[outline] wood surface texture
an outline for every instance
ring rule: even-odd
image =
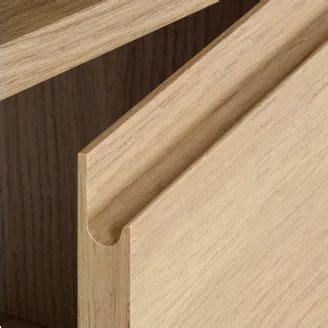
[[[2,322],[0,326],[1,326],[4,328],[42,328],[42,326],[36,325],[33,324],[25,321],[20,320],[15,318],[5,317],[3,322]]]
[[[287,197],[299,180],[307,176],[318,180],[328,173],[326,164],[319,175],[307,170],[307,154],[301,151],[309,146],[300,136],[311,128],[312,119],[321,123],[321,133],[312,139],[315,149],[323,150],[328,124],[324,109],[327,77],[327,48],[292,78],[287,87],[279,87],[266,102],[255,109],[253,125],[249,119],[234,131],[234,142],[227,143],[224,151],[207,151],[216,145],[221,136],[272,91],[328,39],[328,1],[275,0],[264,3],[230,31],[216,41],[81,152],[79,158],[79,327],[141,327],[225,327],[280,326],[291,327],[290,322],[308,327],[309,319],[316,324],[325,324],[326,317],[310,311],[323,311],[320,301],[324,294],[301,298],[298,290],[308,293],[302,283],[307,275],[310,268],[298,256],[286,264],[286,254],[292,257],[299,231],[290,240],[286,237],[294,232],[289,224],[275,226],[275,221],[282,223],[287,220],[289,211],[298,213],[297,202],[305,200],[294,195]],[[278,190],[281,170],[270,176],[270,164],[265,158],[271,156],[271,148],[279,143],[283,134],[287,136],[289,125],[296,135],[274,154],[272,165],[286,164],[286,171],[294,168],[292,164],[299,160],[305,170],[305,175],[292,176],[284,198],[274,195]],[[304,216],[305,223],[300,233],[305,235],[306,246],[313,251],[310,255],[302,250],[304,256],[314,256],[310,228],[317,233],[311,217]],[[321,257],[315,257],[313,269],[321,274],[320,260],[326,260],[321,238],[320,243],[313,243]],[[288,280],[288,271],[279,272],[280,265],[286,265],[294,275],[294,266],[308,271],[305,276],[296,272],[295,280]],[[297,141],[300,145],[290,163],[280,159]],[[284,304],[279,302],[285,291],[285,280],[296,285]],[[268,261],[278,261],[279,265],[271,270],[278,275],[270,280],[270,270],[265,272]],[[264,184],[258,183],[256,173],[256,162],[263,162],[261,177]],[[314,214],[316,219],[323,223],[325,206],[320,206]],[[285,115],[286,120],[282,126],[282,135],[275,134],[279,129],[273,119],[279,120]],[[275,240],[290,247],[286,252],[272,246]],[[283,198],[282,214],[272,211]],[[305,196],[317,191],[311,184],[304,192]],[[252,278],[261,285],[260,290],[253,290]],[[308,117],[296,124],[297,113]],[[320,287],[321,279],[314,277],[314,287]],[[322,204],[326,198],[320,193],[316,200]],[[289,305],[287,309],[271,313],[285,304]],[[203,156],[205,164],[192,164]],[[303,309],[298,312],[292,309],[299,306]],[[297,217],[290,221],[294,227]],[[275,289],[270,299],[270,288]],[[305,83],[299,78],[305,74]],[[241,171],[247,179],[244,184]],[[310,158],[315,162],[317,153]],[[239,144],[246,146],[246,153]],[[266,121],[266,115],[274,121]],[[230,276],[229,267],[235,274]],[[221,211],[232,221],[227,220]],[[229,188],[235,188],[232,194]]]
[[[298,327],[303,328],[328,326],[328,128],[328,44],[262,102],[239,124],[216,144],[192,167],[131,222],[123,229],[123,238],[129,238],[129,247],[130,276],[126,282],[129,286],[129,303],[130,327],[200,327],[212,328],[223,327]]]
[[[66,2],[70,5],[62,5],[62,1],[53,1],[43,6],[37,6],[24,13],[18,11],[18,15],[12,19],[5,15],[5,19],[9,22],[9,27],[4,29],[2,38],[5,42],[1,44],[2,78],[1,77],[0,99],[6,98],[78,65],[86,62],[170,23],[176,21],[218,1],[219,0],[154,0],[150,1],[140,0],[105,0],[85,8],[81,9],[89,1],[82,1],[80,5],[74,5],[74,1]],[[54,18],[58,16],[58,20],[26,34],[19,29],[40,24],[46,24],[43,20],[50,16]],[[4,5],[8,7],[11,1],[5,0]],[[17,33],[22,35],[16,38],[12,39]],[[16,11],[9,9],[5,11],[11,13]],[[67,10],[68,16],[64,16]]]
[[[217,40],[190,62],[177,74],[129,112],[127,116],[111,127],[85,149],[88,159],[88,207],[89,229],[94,238],[103,245],[113,245],[118,241],[121,229],[145,206],[165,188],[243,115],[315,50],[328,36],[328,1],[318,0],[314,6],[312,1],[293,0],[287,3],[282,0],[275,0],[250,13],[250,18],[240,27]]]
[[[85,146],[197,53],[252,7],[258,0],[225,0],[209,8],[146,36],[105,55],[1,102],[1,142],[4,141],[5,147],[1,154],[2,175],[4,179],[2,184],[5,225],[5,246],[6,300],[5,309],[8,314],[50,327],[71,328],[76,327],[76,294],[77,195],[77,152]]]
[[[2,0],[0,5],[2,17],[1,18],[2,25],[1,26],[2,30],[1,31],[2,34],[1,43],[6,43],[34,31],[47,26],[59,20],[88,8],[100,2],[100,0],[79,0],[75,1],[65,0],[32,0],[28,1],[24,0]]]

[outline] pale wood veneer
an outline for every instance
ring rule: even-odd
[[[155,327],[163,328],[176,327],[212,328],[223,327],[244,328],[253,327],[326,327],[328,323],[328,114],[328,44],[284,82],[217,143],[191,168],[123,229],[123,240],[129,237],[129,249],[126,253],[129,259],[129,279],[125,281],[130,293],[128,297],[130,328]]]
[[[218,0],[154,0],[150,1],[140,0],[107,0],[99,2],[95,1],[54,1],[41,5],[29,5],[26,12],[11,5],[12,1],[5,0],[3,4],[6,21],[5,28],[2,34],[1,55],[2,75],[1,80],[0,99],[6,98],[65,71],[79,65],[168,24],[218,2]],[[57,21],[48,22],[49,16]],[[25,26],[27,18],[29,23],[27,29]]]
[[[277,143],[280,136],[275,134],[277,126],[266,121],[263,111],[268,115],[275,105],[268,106],[270,101],[277,104],[277,119],[288,113],[284,128],[296,120],[292,109],[301,107],[297,114],[318,115],[322,130],[328,126],[324,114],[322,92],[326,94],[324,80],[327,73],[323,68],[327,52],[325,48],[282,87],[278,87],[266,102],[255,109],[251,120],[247,119],[231,133],[235,140],[227,144],[223,151],[216,151],[220,142],[216,143],[225,131],[275,88],[320,46],[328,37],[328,5],[326,1],[275,0],[267,3],[250,14],[248,20],[213,44],[83,151],[79,157],[80,199],[79,230],[79,327],[151,327],[217,327],[220,322],[237,327],[246,323],[268,321],[272,327],[277,323],[269,317],[269,311],[263,313],[247,308],[234,317],[230,307],[225,308],[225,303],[242,304],[243,293],[239,301],[233,287],[239,283],[232,278],[231,294],[219,283],[226,280],[229,266],[241,280],[241,286],[246,288],[251,272],[260,279],[269,279],[267,275],[261,276],[261,265],[266,261],[284,261],[282,249],[278,255],[271,248],[271,241],[288,236],[292,231],[288,224],[276,235],[267,234],[271,224],[274,232],[279,232],[274,226],[275,212],[270,216],[271,208],[276,202],[265,204],[265,197],[274,197],[274,189],[263,190],[263,198],[255,192],[262,187],[257,180],[251,180],[256,161],[266,163],[267,150]],[[253,213],[254,193],[267,208],[263,210],[268,217],[256,231],[256,224],[261,218],[259,214],[247,220]],[[297,127],[296,136],[310,129],[311,115],[309,120],[303,119]],[[246,289],[254,307],[265,294]],[[262,178],[267,185],[278,186],[277,175],[263,174]],[[307,270],[307,266],[297,257],[289,264],[291,273],[295,264]],[[289,145],[287,141],[286,147],[273,155],[278,164]],[[295,323],[304,313],[292,313],[285,319]],[[306,155],[300,151],[291,159],[306,163]],[[274,286],[282,285],[284,277],[278,271],[278,279],[273,281]],[[295,240],[286,238],[290,250],[296,247]],[[245,184],[241,178],[236,182],[234,174],[240,178],[243,172],[248,175]],[[253,272],[247,265],[244,272],[244,260],[255,265]],[[312,142],[320,144],[324,137],[323,132]],[[322,206],[316,213],[318,220],[323,220]],[[320,299],[320,295],[309,299],[310,306]],[[299,78],[306,75],[304,86],[300,87]],[[193,162],[203,156],[203,160],[188,169]],[[302,228],[307,229],[312,225],[308,219]],[[320,93],[319,103],[310,103]],[[291,212],[297,202],[291,197]],[[291,186],[301,177],[292,177]],[[314,191],[310,185],[304,196]],[[245,259],[240,263],[239,248]],[[256,237],[262,235],[268,236],[268,241]],[[280,106],[282,94],[286,107]],[[284,291],[282,286],[273,299]],[[260,131],[267,125],[266,135]],[[238,145],[246,146],[246,154]],[[296,285],[302,282],[301,278],[295,280]],[[232,220],[227,221],[220,211]],[[240,201],[235,197],[245,194]],[[283,315],[277,319],[286,322]],[[262,253],[255,249],[263,247]],[[299,306],[308,306],[300,301]]]

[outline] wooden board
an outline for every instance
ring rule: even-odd
[[[77,238],[76,234],[77,218],[77,165],[76,160],[78,151],[86,145],[202,49],[255,4],[258,0],[222,0],[220,3],[159,30],[68,72],[3,101],[1,105],[0,116],[3,115],[0,142],[5,141],[5,153],[1,152],[2,177],[6,178],[3,185],[4,204],[5,232],[6,312],[16,316],[54,328],[76,328],[76,297],[77,289],[76,256]]]
[[[100,0],[80,0],[76,1],[62,0],[35,0],[31,1],[21,0],[2,0],[0,5],[1,11],[1,35],[2,33],[1,43],[6,43],[22,36],[51,24],[61,19],[79,12],[98,3]]]
[[[15,10],[10,10],[10,2],[6,0],[3,5],[8,8],[5,12],[4,17],[10,26],[5,28],[1,39],[5,41],[1,46],[2,73],[0,93],[0,99],[6,98],[65,71],[88,61],[170,23],[178,20],[210,5],[218,2],[218,0],[156,0],[152,1],[136,0],[129,1],[123,0],[111,0],[101,1],[95,5],[83,7],[91,1],[82,2],[78,5],[74,5],[74,1],[68,1],[69,5],[63,6],[61,1],[53,1],[43,6],[33,6],[26,12],[18,11],[17,16],[9,17],[7,13],[15,14]],[[36,26],[43,26],[29,33],[29,25]],[[52,23],[48,22],[48,16],[59,19]],[[17,34],[22,35],[16,38]]]
[[[328,117],[328,44],[312,58],[257,107],[180,178],[141,213],[124,229],[122,238],[129,238],[128,258],[130,263],[128,284],[131,328],[154,327],[267,327],[326,327],[328,323]]]
[[[132,110],[129,114],[103,134],[86,148],[88,171],[88,205],[89,229],[94,238],[103,245],[112,245],[117,242],[122,227],[196,159],[244,114],[283,79],[323,42],[328,38],[328,3],[324,0],[317,1],[315,6],[311,1],[294,0],[287,2],[280,0],[266,4],[260,11],[255,10],[241,27],[220,38],[202,53],[191,61],[185,68]]]
[[[157,225],[156,221],[163,222],[154,211],[144,226],[138,230],[139,218],[158,201],[174,181],[196,160],[204,154],[225,132],[302,63],[328,38],[328,3],[324,1],[277,0],[268,2],[253,11],[240,27],[234,28],[206,49],[183,69],[137,106],[125,117],[94,141],[80,154],[79,165],[79,302],[79,327],[105,327],[109,323],[114,327],[143,327],[147,324],[164,327],[183,326],[182,318],[195,327],[211,326],[210,315],[214,315],[213,327],[217,327],[216,314],[217,308],[198,303],[199,308],[189,307],[195,312],[187,311],[189,319],[177,309],[181,304],[178,296],[187,291],[194,297],[212,297],[209,292],[197,290],[197,276],[188,275],[190,285],[184,285],[179,275],[183,276],[183,268],[192,269],[184,260],[197,253],[197,245],[193,244],[189,254],[187,245],[180,253],[182,259],[176,270],[169,257],[164,259],[168,251],[161,248],[163,265],[170,263],[172,269],[158,265],[163,270],[162,275],[169,275],[176,291],[180,288],[174,281],[181,283],[181,293],[171,294],[167,303],[165,296],[157,293],[165,292],[167,283],[169,288],[171,283],[163,279],[157,280],[156,261],[148,256],[156,253],[156,239],[166,227]],[[179,260],[174,254],[175,246],[183,236],[190,242],[197,237],[197,226],[179,223],[183,224],[179,231],[177,222],[172,231],[169,224],[167,229],[172,233],[172,240],[168,238],[172,259]],[[139,268],[145,269],[147,265],[153,277],[146,283]],[[203,188],[199,178],[193,186],[189,186],[190,193]],[[163,205],[168,213],[180,205],[175,197],[176,205]],[[145,231],[153,231],[151,217],[155,219],[154,228],[158,232],[150,237]],[[208,321],[202,322],[203,311]],[[149,254],[146,245],[155,253]],[[167,225],[170,219],[164,215]],[[187,217],[193,213],[188,210]],[[209,267],[209,275],[213,275]],[[204,229],[212,228],[206,225]]]

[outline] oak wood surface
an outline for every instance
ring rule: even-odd
[[[1,141],[5,141],[6,149],[1,154],[2,173],[4,178],[2,189],[4,195],[5,241],[6,302],[5,307],[7,313],[51,327],[72,328],[76,327],[76,247],[77,203],[76,199],[77,179],[76,173],[77,169],[76,159],[78,151],[97,136],[197,53],[255,4],[256,0],[225,0],[220,3],[107,54],[77,68],[5,100],[1,104],[2,123],[4,127]]]
[[[180,19],[219,1],[217,0],[154,0],[150,1],[136,0],[129,1],[125,0],[105,0],[57,20],[34,31],[10,40],[12,35],[21,24],[25,30],[25,24],[33,26],[39,22],[39,14],[43,7],[41,6],[16,16],[11,28],[3,30],[10,34],[1,36],[6,41],[1,46],[2,76],[1,80],[0,99],[6,98],[65,71],[86,62],[168,24]],[[63,11],[74,9],[78,11],[80,2],[69,1],[69,5],[63,6],[60,1],[54,1],[45,5],[40,17],[56,17],[61,15]],[[54,12],[59,14],[50,14],[54,5]],[[81,4],[89,4],[82,0]],[[4,19],[9,20],[6,14]]]
[[[28,1],[24,0],[2,0],[0,5],[2,18],[1,16],[1,43],[5,43],[39,29],[80,11],[98,3],[100,0],[79,0],[75,1],[63,0],[32,0]]]
[[[328,38],[328,5],[326,1],[288,1],[278,0],[268,2],[254,11],[246,21],[216,41],[121,120],[83,150],[79,158],[79,312],[79,327],[84,328],[95,326],[104,328],[109,321],[112,327],[216,327],[224,319],[224,326],[238,327],[245,324],[242,320],[234,321],[231,316],[219,317],[225,303],[220,298],[220,279],[211,284],[214,275],[221,276],[216,245],[220,245],[220,222],[214,221],[219,215],[220,207],[215,207],[215,202],[224,192],[212,195],[211,190],[219,189],[220,184],[211,185],[211,174],[208,178],[205,169],[199,169],[199,177],[178,190],[191,164],[200,157],[208,157],[207,152],[228,129],[289,75]],[[214,182],[222,176],[214,171],[220,158],[228,157],[238,145],[237,141],[226,149],[227,154],[221,153],[210,162]],[[313,96],[324,87],[324,69],[319,75],[319,88],[314,82],[307,69],[305,89],[314,83]],[[297,107],[293,102],[298,96],[302,100],[304,89],[300,88],[300,93],[287,100]],[[264,161],[266,150],[264,145],[257,158]],[[181,203],[184,189],[189,198]],[[260,302],[259,294],[254,293],[254,301]],[[236,294],[228,295],[227,299],[231,303]],[[254,314],[245,310],[244,316],[248,318]],[[323,66],[326,53],[319,60]],[[213,202],[207,208],[207,197]],[[243,157],[235,164],[242,165]],[[238,189],[231,197],[239,196]],[[263,233],[271,227],[263,226]],[[308,102],[303,103],[305,107],[312,105]],[[196,244],[200,237],[203,244]],[[255,143],[257,138],[248,138]],[[187,221],[189,217],[197,223]],[[314,73],[319,68],[316,63]],[[216,266],[212,268],[211,259]]]
[[[234,327],[238,328],[247,327],[326,327],[328,322],[328,133],[328,43],[304,64],[251,112],[152,203],[124,228],[122,235],[130,238],[130,275],[126,283],[130,285],[129,308],[131,328],[154,327]]]
[[[324,41],[328,39],[328,3],[324,0],[314,2],[295,0],[291,1],[277,0],[263,5],[250,14],[250,18],[238,28],[217,40],[189,63],[186,67],[129,112],[130,113],[89,145],[84,151],[87,156],[88,184],[88,208],[89,230],[95,240],[103,245],[113,245],[118,241],[122,228],[177,177],[185,169],[205,151],[229,128],[316,49]]]
[[[3,328],[42,328],[42,326],[36,325],[35,325],[31,323],[14,318],[6,317],[4,317],[4,320],[1,324]]]

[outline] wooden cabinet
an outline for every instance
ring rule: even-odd
[[[4,215],[4,313],[28,322],[49,327],[111,328],[186,327],[324,327],[328,322],[328,247],[327,243],[328,167],[328,79],[328,1],[273,0],[260,2],[247,0],[203,1],[87,1],[78,2],[45,1],[34,5],[4,1],[2,5],[4,25],[1,50],[3,59],[1,89],[2,211]]]

